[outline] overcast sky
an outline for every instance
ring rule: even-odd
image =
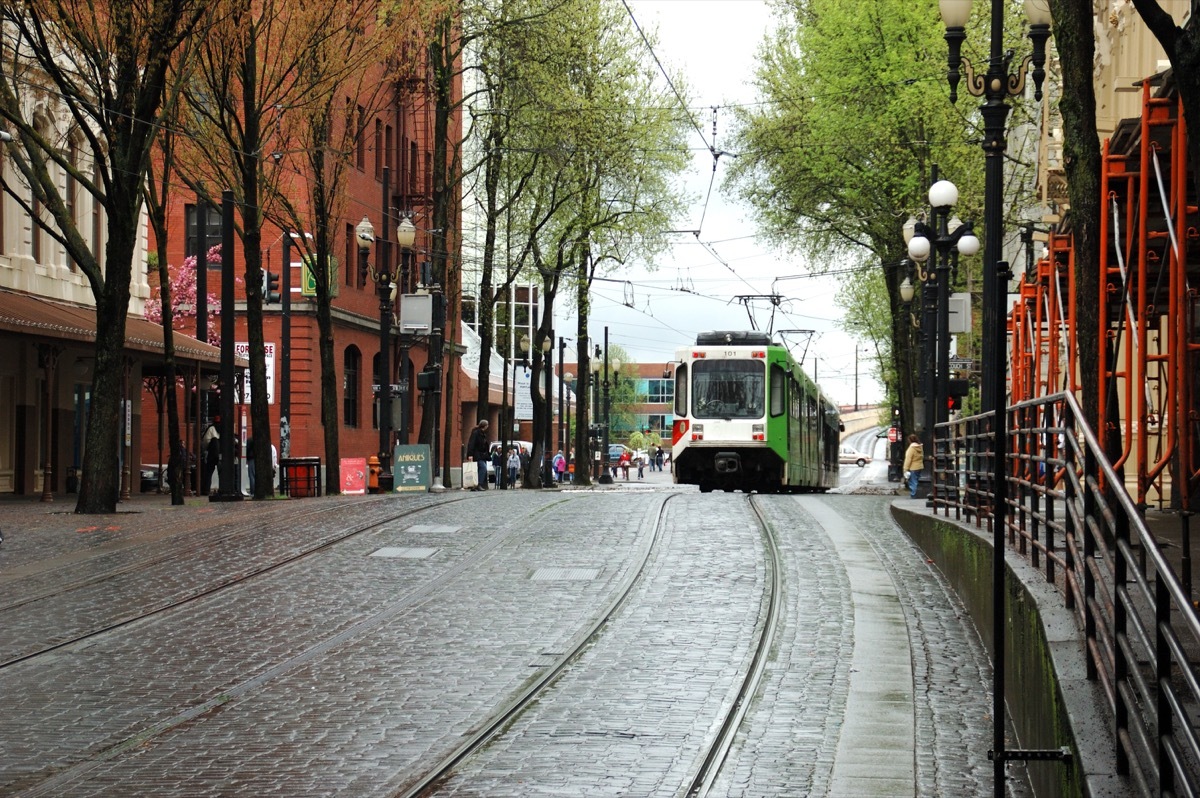
[[[640,27],[658,30],[659,41],[654,52],[669,70],[685,72],[702,135],[692,132],[693,166],[685,176],[687,192],[696,197],[686,218],[677,220],[679,230],[700,230],[699,238],[690,233],[672,234],[673,247],[659,259],[653,273],[643,269],[605,276],[630,282],[598,282],[593,285],[590,330],[598,340],[609,327],[609,337],[642,363],[672,360],[677,349],[693,344],[697,331],[751,329],[748,311],[734,296],[778,293],[787,298],[776,312],[774,328],[814,330],[816,334],[787,336],[798,345],[793,353],[836,402],[846,405],[858,403],[878,402],[884,393],[872,373],[873,356],[866,341],[855,341],[836,327],[843,312],[833,304],[836,288],[833,279],[776,279],[808,271],[797,256],[777,253],[758,241],[755,226],[746,209],[726,201],[719,192],[727,158],[719,158],[713,182],[713,158],[707,148],[711,142],[719,152],[728,146],[732,122],[729,106],[751,104],[757,100],[752,80],[758,46],[772,22],[770,10],[762,0],[627,0]],[[765,330],[771,322],[765,302],[758,302],[757,327]],[[574,316],[558,319],[559,331],[574,329]],[[713,137],[713,106],[717,106],[715,143]]]

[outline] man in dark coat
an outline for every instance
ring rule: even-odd
[[[489,424],[487,420],[480,420],[469,436],[467,446],[467,457],[475,462],[478,473],[478,486],[472,490],[486,490],[488,485],[487,476],[487,464],[490,458],[488,435],[487,431]]]

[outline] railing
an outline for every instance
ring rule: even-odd
[[[991,413],[942,424],[936,429],[933,459],[933,511],[991,530],[994,497],[991,488],[998,472],[1008,481],[1004,516],[1007,545],[1024,555],[1061,594],[1066,607],[1074,612],[1085,639],[1089,679],[1098,680],[1106,694],[1115,732],[1117,772],[1130,778],[1143,795],[1196,795],[1200,784],[1200,743],[1197,718],[1200,714],[1200,685],[1191,660],[1200,655],[1200,623],[1192,602],[1087,425],[1073,396],[1062,393],[1008,407],[1008,453],[1002,469],[995,469]]]

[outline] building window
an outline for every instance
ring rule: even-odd
[[[198,205],[188,203],[185,207],[185,257],[193,257],[199,254]],[[206,251],[221,242],[222,217],[220,208],[212,205],[204,205],[207,209],[205,237]],[[219,269],[221,265],[208,261],[209,270]]]
[[[384,148],[385,166],[391,168],[394,166],[393,159],[393,131],[391,125],[385,126],[384,143]]]
[[[382,124],[381,120],[376,119],[374,125],[375,170],[377,179],[381,179],[385,156],[384,152],[383,141]]]
[[[32,213],[31,218],[31,257],[36,264],[42,264],[43,251],[42,250],[42,238],[43,232],[38,220],[42,218],[42,204],[36,196],[32,196],[31,209]]]
[[[361,354],[357,347],[351,346],[346,349],[344,354],[343,391],[344,402],[343,415],[343,422],[346,427],[355,428],[359,426]]]
[[[102,203],[93,198],[92,205],[92,254],[97,267],[103,268],[103,238],[104,224]],[[92,174],[92,181],[94,185],[103,185],[99,164],[94,164]]]
[[[416,142],[412,140],[409,144],[408,172],[409,186],[409,194],[417,194],[417,176],[419,171],[418,156],[418,147]]]
[[[373,428],[378,429],[380,425],[380,405],[378,391],[373,390],[372,415],[372,424]],[[384,384],[381,377],[380,361],[381,363],[380,353],[376,353],[373,359],[373,386],[380,386],[380,390]]]
[[[357,128],[356,135],[356,165],[359,170],[365,171],[366,151],[366,112],[363,106],[359,105],[357,108],[356,124]]]
[[[66,180],[65,203],[69,221],[79,231],[78,206],[78,182],[75,178],[73,170],[78,170],[78,156],[79,146],[76,138],[72,135],[68,140],[66,159],[70,168],[66,170]],[[77,263],[68,249],[67,256],[67,262],[71,271],[77,271]]]
[[[353,287],[355,283],[355,278],[358,268],[358,261],[356,257],[355,239],[353,227],[348,222],[345,226],[345,285]]]
[[[674,392],[674,380],[670,379],[647,379],[646,403],[653,404],[667,404],[673,402]]]

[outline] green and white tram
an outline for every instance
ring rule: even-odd
[[[766,332],[702,332],[693,347],[677,351],[671,467],[675,483],[698,485],[702,492],[718,490],[767,493],[788,492],[825,492],[837,484],[841,424],[837,407],[830,403],[782,345],[773,343]]]

